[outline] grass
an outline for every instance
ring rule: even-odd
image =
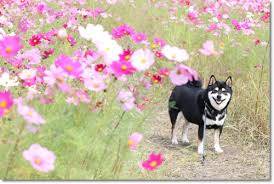
[[[146,158],[148,153],[154,150],[144,150],[144,152],[132,153],[128,150],[127,143],[128,135],[135,131],[142,132],[149,127],[149,120],[158,109],[164,109],[167,105],[167,101],[172,85],[166,81],[162,86],[155,86],[148,92],[144,89],[140,90],[152,100],[143,113],[134,111],[124,113],[115,99],[118,91],[124,84],[116,81],[106,93],[93,95],[93,105],[101,101],[104,108],[99,108],[94,112],[85,105],[75,106],[67,105],[63,95],[57,95],[55,104],[44,106],[39,105],[38,101],[34,101],[32,105],[48,122],[40,129],[38,134],[30,134],[24,130],[20,133],[20,128],[25,122],[17,116],[15,110],[10,114],[12,120],[5,118],[1,118],[0,135],[0,178],[13,180],[18,179],[22,180],[27,179],[37,180],[60,179],[70,180],[91,179],[118,179],[122,178],[135,179],[127,176],[136,176],[136,178],[147,179],[161,178],[161,174],[165,172],[164,167],[153,173],[148,173],[138,169],[138,163]],[[165,39],[169,44],[184,48],[190,53],[197,51],[205,40],[209,39],[213,40],[217,46],[223,45],[224,54],[219,57],[206,57],[194,54],[186,64],[198,71],[205,85],[210,75],[214,74],[217,78],[223,80],[230,74],[233,78],[233,99],[229,108],[229,114],[225,129],[231,130],[231,141],[241,140],[241,144],[245,145],[262,146],[269,150],[270,140],[269,118],[270,100],[269,48],[255,46],[250,37],[235,32],[218,38],[192,26],[181,23],[168,22],[168,11],[144,3],[147,1],[136,1],[136,7],[131,6],[127,1],[109,8],[114,18],[101,19],[98,23],[102,24],[108,31],[120,24],[114,19],[119,17],[122,21],[132,26],[137,30],[146,32],[151,39],[156,36]],[[28,148],[31,143],[38,143],[55,152],[57,158],[55,170],[48,174],[43,174],[34,170],[22,157],[22,151]],[[269,29],[266,24],[257,29],[252,37],[269,41]],[[56,46],[57,51],[52,59],[47,60],[50,65],[54,58],[61,53],[71,54],[74,50],[68,46],[64,46],[59,42]],[[163,66],[170,66],[173,64],[161,61],[156,65]],[[131,79],[133,84],[140,76],[136,75]],[[255,68],[255,64],[263,64],[261,69]],[[125,46],[130,43],[124,40],[120,42]],[[96,6],[93,2],[89,1],[90,8]],[[10,166],[8,174],[4,171]],[[10,160],[14,153],[14,160]],[[62,25],[61,22],[54,26]],[[79,45],[85,41],[79,41]],[[235,17],[239,15],[235,13]]]

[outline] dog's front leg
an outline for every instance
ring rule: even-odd
[[[222,153],[223,151],[220,146],[220,142],[219,144],[220,140],[221,131],[223,131],[221,129],[223,128],[217,128],[219,129],[215,129],[214,132],[214,148],[217,153]]]
[[[203,125],[199,125],[198,132],[198,154],[204,154],[204,129]]]

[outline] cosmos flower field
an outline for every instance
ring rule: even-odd
[[[266,0],[201,0],[74,0],[59,1],[47,0],[42,1],[30,0],[0,0],[0,164],[0,178],[10,180],[72,180],[165,179],[166,163],[170,161],[161,149],[151,149],[149,145],[145,145],[146,133],[151,130],[150,121],[160,112],[167,111],[169,93],[175,85],[181,85],[193,80],[201,79],[205,85],[212,73],[222,80],[232,75],[234,95],[229,110],[228,126],[224,129],[231,135],[231,144],[241,137],[241,145],[252,146],[268,151],[270,138],[269,129],[269,40],[270,2]],[[159,125],[169,129],[169,121],[168,116]]]

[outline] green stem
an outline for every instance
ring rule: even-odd
[[[258,106],[259,97],[260,93],[259,91],[261,87],[263,72],[264,68],[264,64],[268,49],[269,45],[269,43],[268,41],[266,48],[266,52],[262,61],[261,71],[260,73],[259,82],[258,87],[259,85],[258,90],[258,91],[256,99],[255,109],[255,113],[257,114]]]
[[[99,162],[99,164],[97,168],[93,177],[94,180],[97,176],[100,168],[101,168],[102,162],[105,158],[106,152],[107,154],[107,149],[110,141],[111,141],[116,129],[117,129],[117,128],[122,120],[125,114],[125,110],[121,115],[119,119],[114,128],[114,129],[108,139],[106,144],[101,158]]]
[[[9,158],[9,159],[6,169],[3,179],[4,177],[4,180],[6,180],[8,176],[9,172],[12,168],[14,161],[15,155],[16,157],[16,151],[17,153],[19,143],[21,139],[21,135],[24,129],[25,125],[25,123],[22,123],[22,124],[19,130],[18,136],[17,136],[13,150]]]

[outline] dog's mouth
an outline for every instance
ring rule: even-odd
[[[221,100],[220,100],[213,98],[215,102],[219,105],[223,102],[225,101],[225,99]]]

